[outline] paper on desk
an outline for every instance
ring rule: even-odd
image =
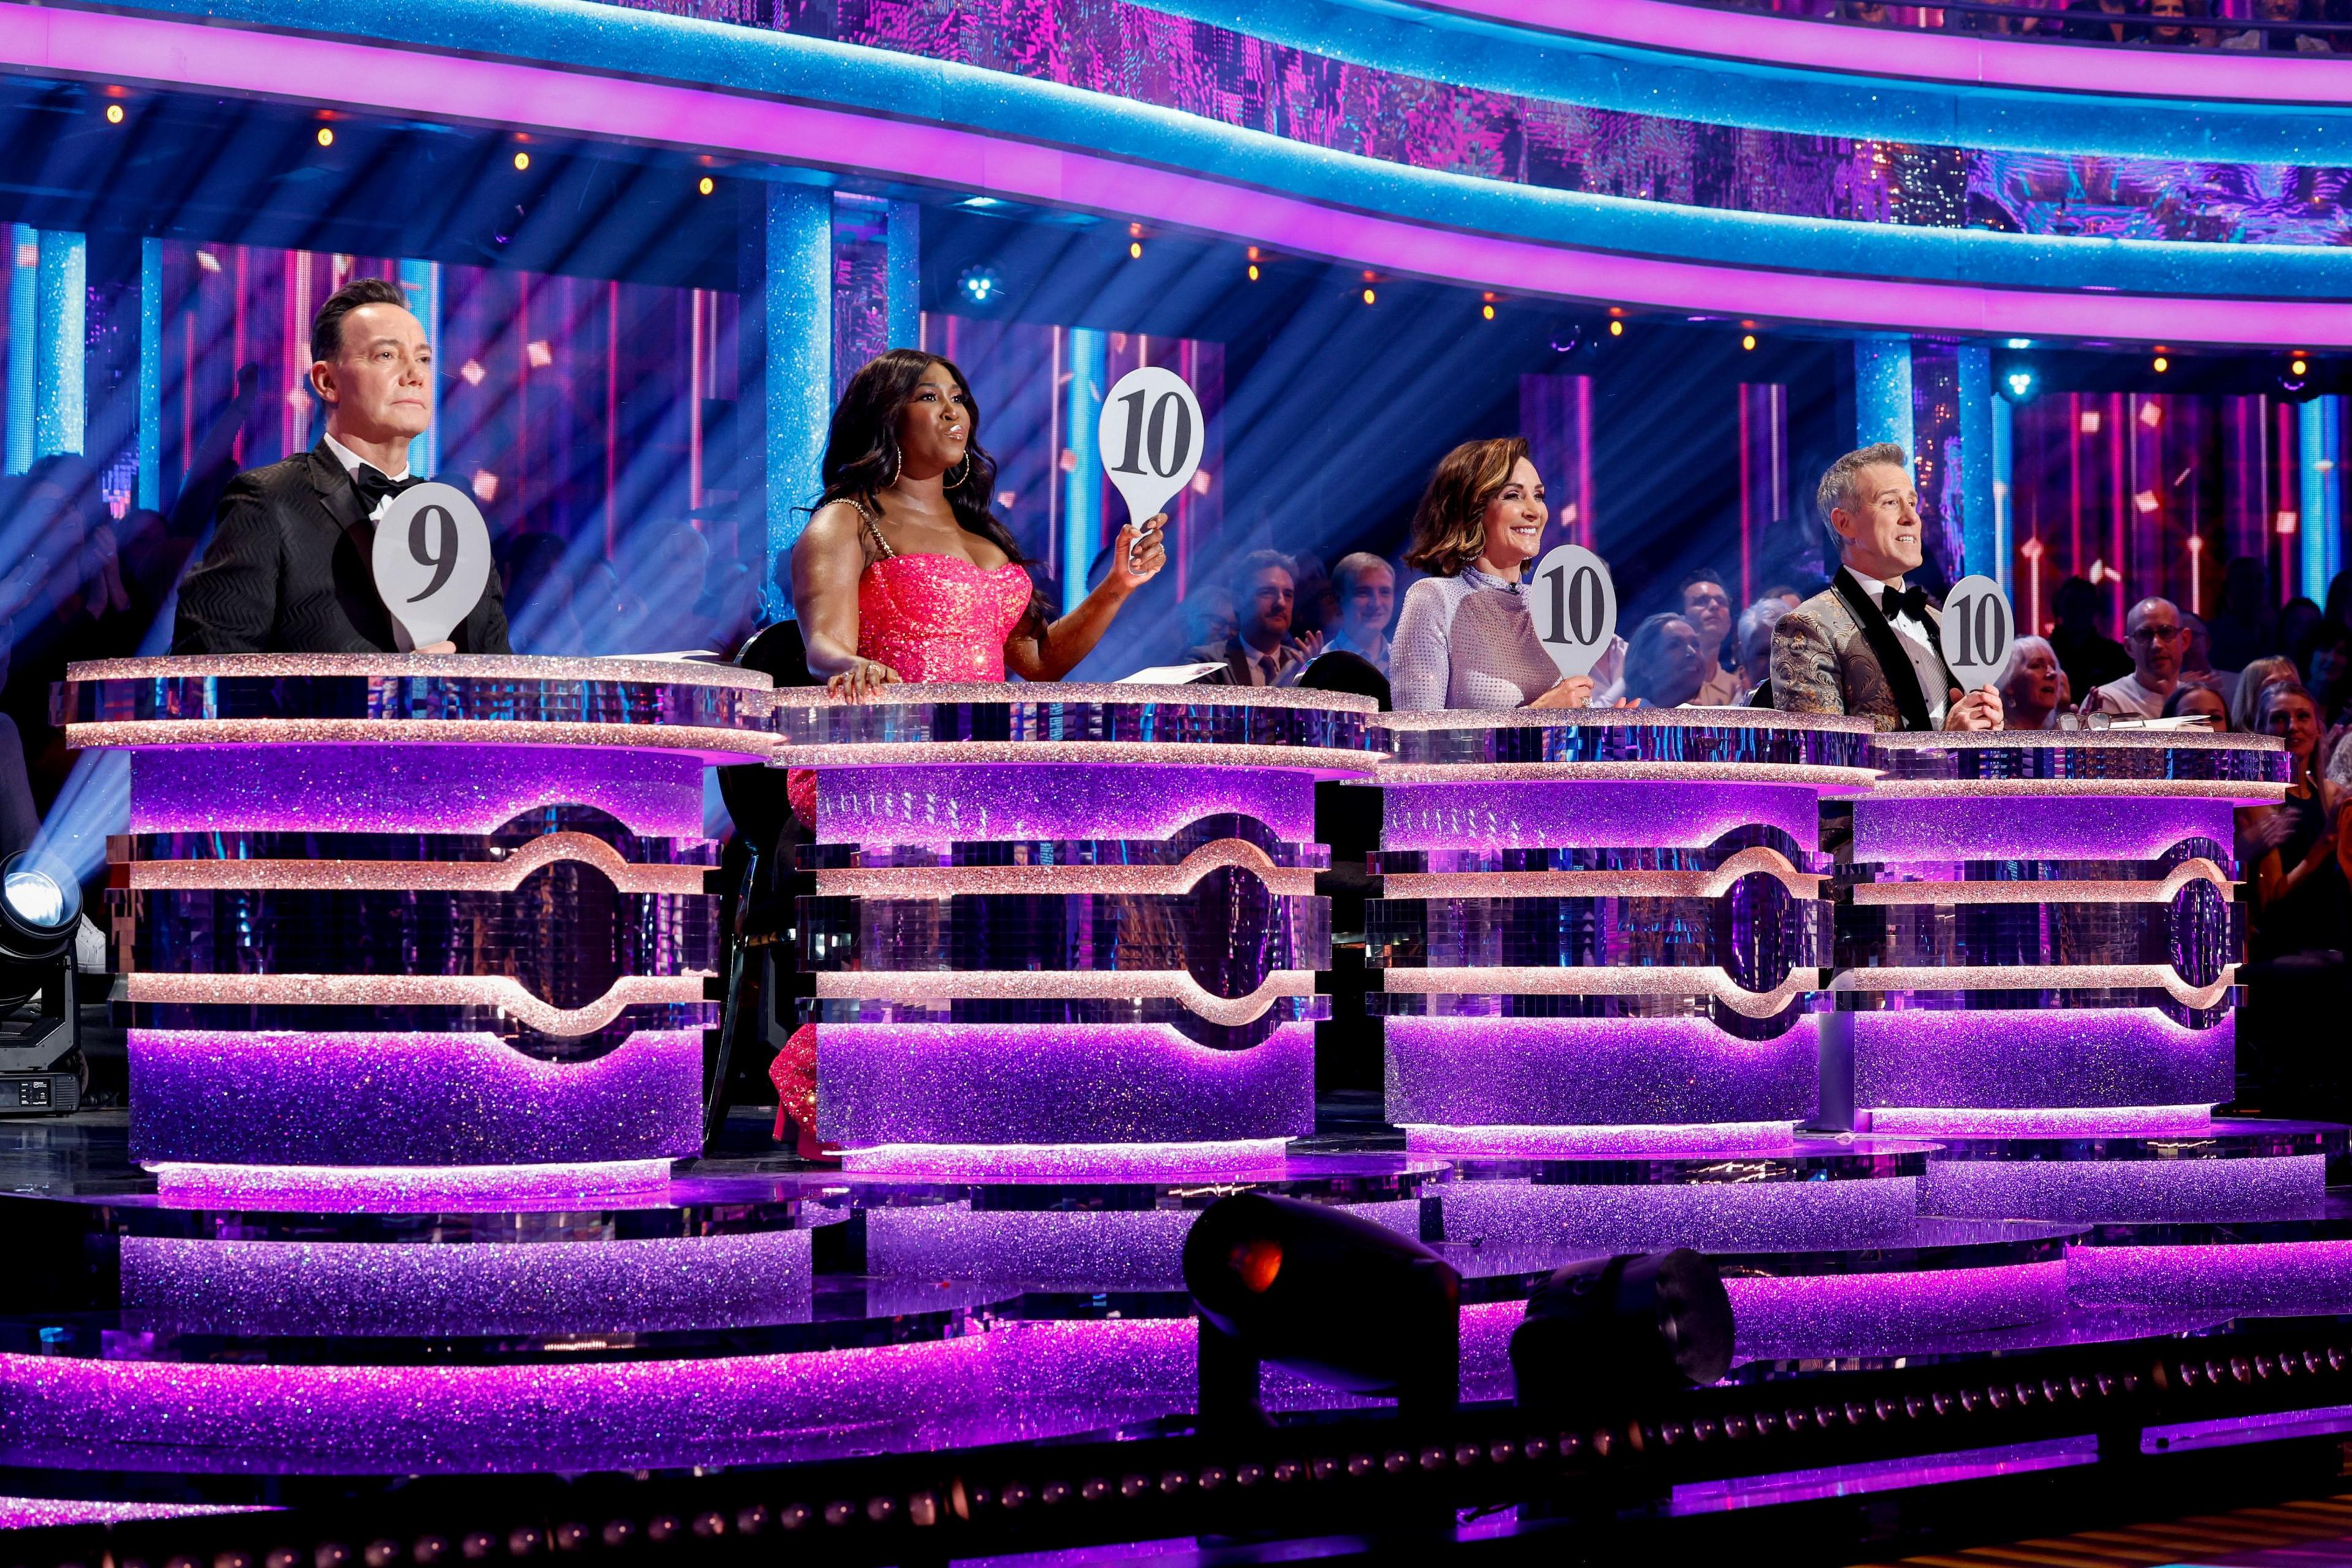
[[[1202,676],[1224,668],[1221,660],[1199,663],[1148,668],[1118,679],[1116,684],[1150,684],[1181,685],[1191,684]]]

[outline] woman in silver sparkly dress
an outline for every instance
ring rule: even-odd
[[[1537,637],[1521,575],[1539,552],[1548,513],[1543,485],[1522,437],[1465,442],[1442,459],[1415,512],[1406,563],[1431,574],[1408,589],[1391,647],[1392,705],[1399,710],[1449,709],[1581,708],[1588,703],[1595,685],[1591,676],[1562,677]]]

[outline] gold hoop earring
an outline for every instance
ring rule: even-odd
[[[947,482],[947,488],[959,488],[970,477],[971,462],[971,455],[968,451],[965,458],[960,466],[957,478]]]

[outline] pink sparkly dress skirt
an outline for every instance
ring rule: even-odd
[[[890,554],[867,565],[859,581],[858,656],[886,665],[908,682],[1003,682],[1005,679],[1003,644],[1028,609],[1033,587],[1025,570],[1015,563],[984,569],[957,555]],[[816,1026],[805,1024],[793,1033],[772,1066],[771,1076],[780,1093],[777,1137],[782,1138],[786,1120],[799,1124],[803,1154],[814,1153]],[[788,797],[795,815],[813,829],[815,823],[815,772],[791,770],[787,776]]]

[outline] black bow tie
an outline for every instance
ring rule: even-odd
[[[423,481],[415,475],[395,481],[371,465],[362,462],[352,474],[352,482],[361,499],[362,512],[372,517],[386,498],[394,497]]]
[[[1888,586],[1883,588],[1880,601],[1885,614],[1891,618],[1899,613],[1906,613],[1914,618],[1924,622],[1929,596],[1922,586],[1914,585],[1902,589]]]

